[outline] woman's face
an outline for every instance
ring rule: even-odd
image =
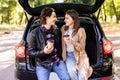
[[[70,15],[68,14],[65,15],[65,20],[64,21],[66,26],[70,26],[69,27],[74,25],[74,21]]]
[[[48,24],[52,26],[53,24],[54,26],[57,19],[56,17],[56,13],[54,12],[53,11],[50,17],[47,17],[47,22],[46,20],[47,24]]]

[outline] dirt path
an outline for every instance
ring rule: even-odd
[[[103,26],[103,31],[104,29],[105,34],[110,41],[112,41],[114,48],[114,55],[113,53],[115,64],[115,76],[117,76],[119,78],[120,78],[120,62],[119,64],[120,61],[120,25],[116,25],[119,26],[119,27],[111,27],[110,25],[110,28],[107,24],[103,24],[105,25],[101,25]],[[120,80],[120,79],[118,79],[116,78],[116,80]]]
[[[114,24],[116,25],[112,24],[102,24],[103,29],[106,35],[111,34],[116,34],[120,33],[120,24]]]

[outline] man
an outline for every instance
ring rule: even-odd
[[[36,72],[38,79],[39,80],[49,80],[49,76],[52,69],[56,74],[57,74],[60,79],[61,80],[70,80],[69,73],[68,75],[67,69],[64,63],[61,58],[61,48],[60,43],[61,41],[60,36],[59,32],[60,33],[58,29],[55,25],[56,19],[57,21],[55,10],[53,8],[47,7],[45,8],[41,11],[40,20],[41,26],[31,31],[30,35],[29,36],[30,40],[28,41],[28,45],[29,55],[35,56],[36,64]]]

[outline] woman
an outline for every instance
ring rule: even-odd
[[[52,69],[56,74],[57,74],[60,79],[61,80],[70,80],[69,73],[68,75],[67,69],[64,62],[63,61],[60,56],[61,52],[61,47],[59,45],[60,42],[59,31],[57,27],[55,25],[56,20],[57,20],[55,11],[54,9],[49,7],[45,7],[41,12],[40,17],[40,21],[41,25],[33,30],[31,32],[29,36],[28,46],[29,54],[30,55],[34,56],[36,59],[35,58],[36,64],[36,72],[38,80],[49,80],[49,76]]]
[[[77,61],[76,61],[77,59],[76,58],[78,55],[77,51],[78,47],[80,49],[84,49],[85,51],[86,39],[86,34],[84,28],[81,28],[80,24],[79,15],[76,10],[71,9],[71,10],[66,11],[65,16],[65,21],[64,19],[65,25],[64,24],[61,30],[62,32],[62,55],[63,59],[66,63],[67,68],[70,76],[71,78],[71,80],[85,80],[85,76],[83,75],[81,71],[79,71],[76,69],[76,65]]]

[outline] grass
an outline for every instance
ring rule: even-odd
[[[1,26],[0,24],[0,32],[3,32],[17,30],[21,30],[22,29],[23,30],[25,26],[26,25],[18,25],[14,24],[10,25],[6,24],[2,24]],[[115,23],[101,23],[102,26],[104,30],[105,31],[109,30],[110,31],[116,30],[120,30],[120,22],[119,24]]]
[[[0,32],[8,31],[15,30],[17,29],[13,27],[8,28],[0,27]]]
[[[2,24],[1,26],[0,24],[0,32],[4,32],[8,31],[19,30],[24,29],[24,25],[14,25],[16,24],[10,25],[6,24]]]

